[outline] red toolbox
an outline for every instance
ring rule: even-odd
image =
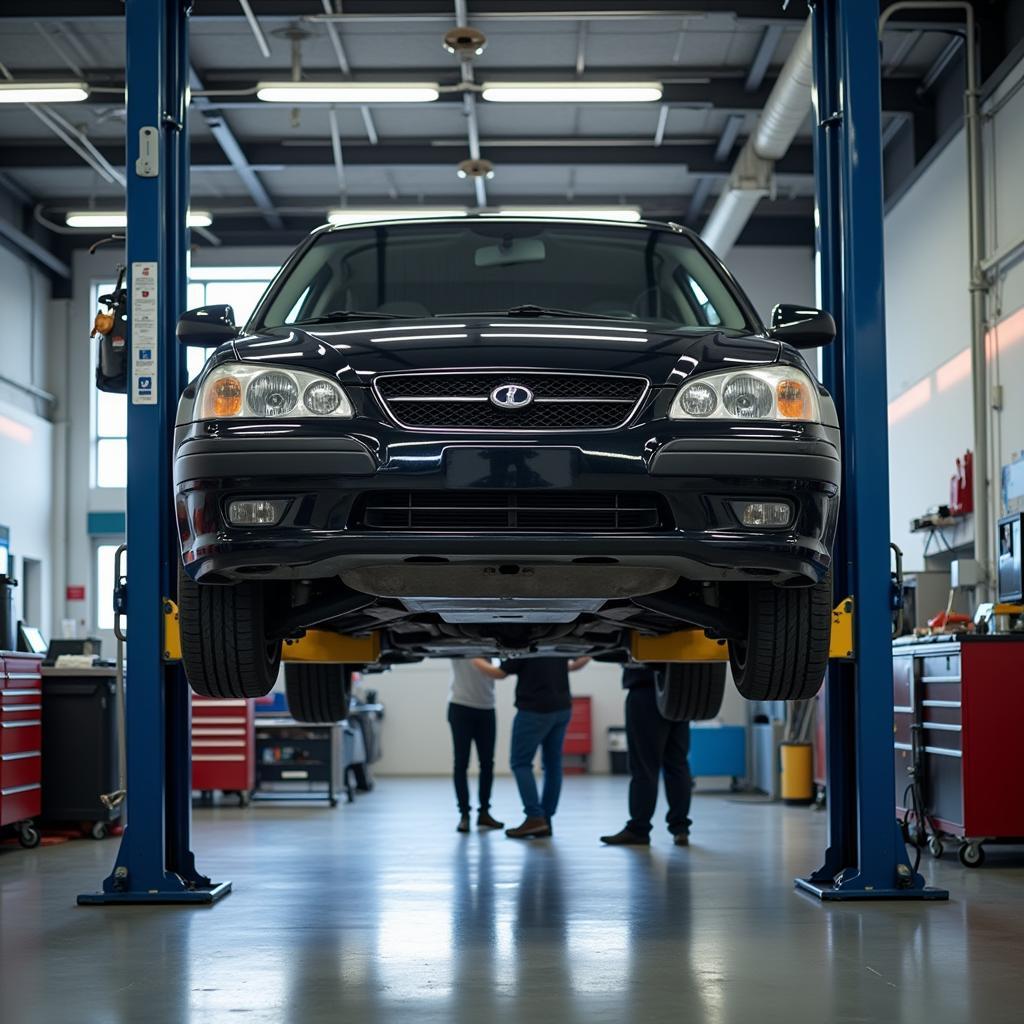
[[[963,866],[978,867],[984,860],[983,842],[1024,839],[1024,803],[1017,790],[1024,773],[1024,752],[1020,740],[1020,722],[1024,712],[1024,688],[1021,684],[1021,659],[1024,654],[1024,635],[966,635],[958,636],[905,637],[894,641],[894,744],[897,810],[902,818],[907,812],[913,778],[918,780],[931,852],[940,857],[946,840],[955,840]],[[910,775],[916,757],[921,774]]]
[[[563,770],[569,774],[581,774],[589,771],[589,759],[592,752],[592,698],[588,696],[572,698],[572,713],[565,737],[562,754],[568,759]]]
[[[0,826],[14,825],[18,828],[23,846],[30,847],[39,844],[39,834],[30,821],[41,813],[42,742],[42,703],[41,656],[0,651]]]
[[[192,695],[192,787],[206,795],[218,790],[237,794],[241,805],[247,805],[255,785],[255,743],[253,702],[245,699],[216,699]]]

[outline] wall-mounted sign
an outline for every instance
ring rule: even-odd
[[[66,588],[66,601],[84,601],[86,596],[86,589],[84,585],[72,585],[68,584]]]

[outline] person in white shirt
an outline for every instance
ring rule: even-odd
[[[477,827],[483,829],[502,829],[505,823],[493,819],[489,811],[493,779],[494,754],[496,733],[495,682],[480,666],[489,664],[481,659],[453,659],[447,719],[451,728],[454,752],[453,776],[460,818],[456,831],[469,833],[471,812],[468,772],[471,749],[475,743],[480,770],[478,795],[479,803]]]

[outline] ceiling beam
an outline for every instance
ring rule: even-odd
[[[29,236],[2,218],[0,218],[0,240],[23,255],[27,256],[41,265],[51,272],[65,279],[70,279],[71,275],[70,267]]]
[[[249,162],[239,142],[220,112],[211,109],[209,100],[205,97],[194,97],[193,103],[230,165],[242,181],[254,202],[261,210],[269,226],[280,229],[283,225],[279,216],[275,211],[272,201],[256,171]],[[202,90],[202,83],[194,68],[190,68],[190,85],[193,90]]]
[[[634,20],[662,16],[699,18],[708,14],[731,14],[740,20],[798,22],[806,19],[806,11],[800,3],[783,4],[780,0],[695,0],[692,4],[676,0],[564,0],[481,0],[473,9],[474,22],[494,18],[578,20]],[[123,0],[6,0],[0,7],[0,18],[62,18],[67,20],[123,18]],[[451,22],[451,0],[346,0],[343,13],[334,20],[357,21],[418,20]],[[325,18],[321,0],[252,0],[253,12],[261,19]],[[203,0],[192,15],[193,22],[227,19],[237,21],[245,17],[237,0]]]
[[[698,144],[667,141],[655,148],[647,135],[632,145],[623,145],[620,139],[604,145],[599,139],[574,140],[574,145],[560,146],[557,139],[548,144],[535,139],[519,144],[505,144],[491,148],[491,156],[497,165],[580,166],[619,166],[654,165],[687,166],[693,173],[726,174],[729,168],[715,158],[717,139]],[[346,143],[345,163],[352,167],[454,166],[458,163],[455,145],[437,145],[434,140],[412,140],[401,143]],[[279,140],[249,140],[245,147],[251,167],[334,167],[331,145],[313,140],[283,147]],[[81,166],[74,153],[65,147],[32,139],[8,139],[0,150],[0,170],[48,169]],[[776,165],[776,173],[806,175],[812,174],[811,146],[797,143]],[[197,141],[192,146],[192,170],[232,166],[219,145]],[[124,149],[122,144],[101,144],[96,148],[115,167],[124,167]],[[481,140],[482,151],[488,148],[487,140]]]

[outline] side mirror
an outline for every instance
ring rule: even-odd
[[[773,308],[770,336],[798,348],[817,348],[831,343],[836,337],[836,324],[831,314],[817,309],[803,307],[791,304],[778,304]]]
[[[214,347],[237,337],[240,331],[235,324],[233,308],[229,305],[211,305],[184,312],[179,319],[175,333],[180,343],[187,346]]]

